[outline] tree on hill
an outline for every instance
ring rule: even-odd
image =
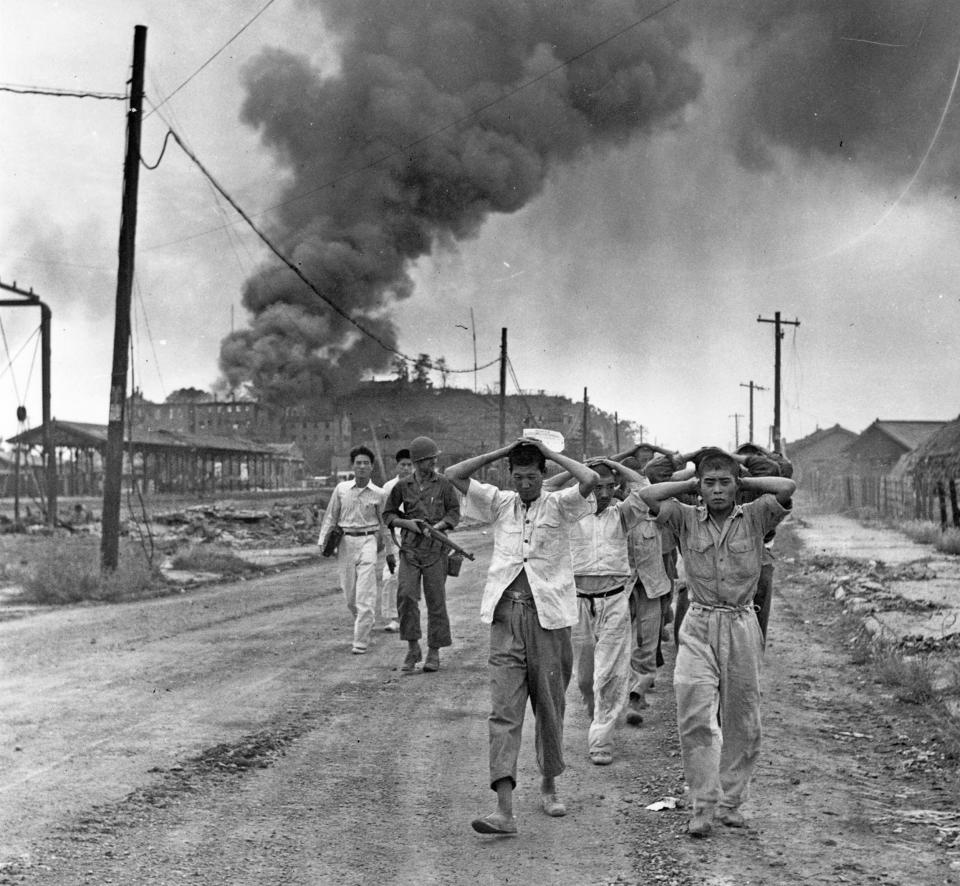
[[[433,366],[429,354],[420,353],[414,363],[413,368],[412,384],[427,388],[432,387],[432,383],[429,374]]]

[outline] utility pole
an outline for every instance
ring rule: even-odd
[[[784,334],[780,327],[788,324],[799,328],[800,320],[787,321],[781,319],[781,313],[777,311],[773,319],[758,317],[757,322],[774,324],[775,346],[775,370],[774,393],[774,422],[772,431],[773,441],[773,450],[779,453],[781,449],[781,411],[780,407],[781,397],[781,341]]]
[[[588,428],[589,420],[589,411],[588,391],[585,386],[583,397],[582,437],[582,460],[586,461],[587,455]]]
[[[748,442],[754,443],[754,391],[766,391],[767,388],[757,385],[751,380],[748,384],[740,383],[740,387],[749,387],[749,433]]]
[[[732,414],[728,416],[734,418],[735,424],[735,443],[734,447],[735,449],[739,448],[740,443],[739,440],[739,419],[744,416],[741,414]]]
[[[474,359],[473,363],[474,367],[474,392],[476,395],[478,389],[477,378],[477,356],[476,335],[476,331],[474,315],[474,311],[471,306],[470,312],[473,347],[473,355]]]
[[[118,564],[120,511],[122,487],[124,421],[130,330],[130,309],[134,271],[135,243],[146,42],[147,27],[137,24],[134,31],[133,61],[130,88],[130,103],[127,116],[127,135],[124,167],[113,351],[109,413],[104,473],[104,498],[102,520],[101,571],[113,572]]]
[[[507,328],[503,327],[501,331],[501,350],[500,361],[499,392],[499,444],[501,448],[505,445],[506,411],[506,387],[507,365]]]
[[[41,311],[41,366],[43,455],[46,484],[46,516],[48,526],[55,527],[57,522],[57,502],[58,488],[51,416],[51,310],[32,290],[26,291],[19,289],[15,282],[11,285],[0,283],[0,288],[21,297],[20,300],[0,299],[0,306],[38,306]],[[20,413],[21,406],[18,410],[18,421],[26,419],[25,409],[21,420]],[[17,450],[17,467],[19,471],[19,444]]]

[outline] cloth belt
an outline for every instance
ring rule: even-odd
[[[732,613],[749,612],[756,610],[754,604],[750,603],[737,606],[723,605],[712,605],[695,602],[691,602],[689,605],[689,611],[720,612],[728,612]]]
[[[594,594],[583,593],[577,592],[577,597],[588,600],[589,601],[591,616],[595,618],[596,614],[594,603],[597,599],[613,597],[623,592],[626,587],[622,585],[608,591]]]
[[[625,586],[623,585],[606,592],[592,594],[577,592],[577,597],[582,598],[595,599],[611,597],[623,592]]]
[[[367,536],[375,534],[379,532],[379,527],[365,530],[356,530],[344,529],[344,535],[351,536]]]

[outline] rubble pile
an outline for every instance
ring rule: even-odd
[[[240,507],[229,502],[222,502],[214,504],[203,504],[149,516],[148,527],[155,544],[164,549],[173,550],[185,544],[213,542],[244,550],[263,548],[286,547],[315,544],[322,514],[318,506],[310,503],[275,503],[267,509]],[[145,528],[142,522],[128,519],[125,528],[128,533],[136,533]]]
[[[934,602],[907,599],[888,588],[891,583],[905,581],[929,581],[938,577],[925,559],[889,567],[880,561],[864,561],[839,557],[820,555],[811,559],[803,570],[805,574],[816,575],[820,573],[832,588],[834,598],[849,610],[864,613],[888,611],[905,611],[924,612],[937,608]]]

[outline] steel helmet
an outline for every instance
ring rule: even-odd
[[[411,460],[415,462],[428,458],[439,456],[440,452],[435,442],[428,437],[421,436],[412,440],[409,446]]]

